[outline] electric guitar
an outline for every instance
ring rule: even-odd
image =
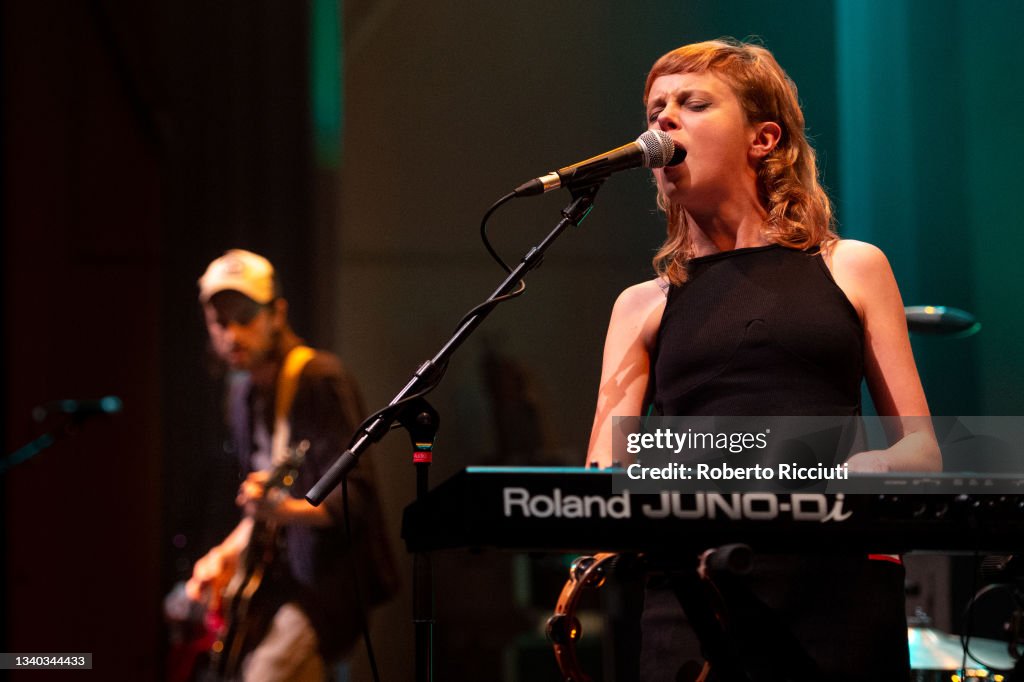
[[[230,680],[239,676],[242,660],[261,640],[282,600],[280,594],[275,593],[272,576],[283,547],[282,525],[272,520],[254,519],[249,542],[239,559],[238,569],[221,594],[219,613],[220,621],[208,618],[208,624],[214,625],[219,635],[210,650],[211,668],[219,679]],[[275,490],[288,491],[295,482],[299,468],[309,447],[309,441],[303,441],[295,447],[288,449],[286,458],[272,469],[264,486],[265,495]]]

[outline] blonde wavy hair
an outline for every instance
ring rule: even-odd
[[[653,82],[659,77],[671,74],[712,72],[728,84],[737,96],[750,124],[772,121],[781,126],[782,132],[778,145],[762,161],[757,173],[757,188],[760,199],[768,214],[762,231],[768,241],[795,249],[826,248],[837,239],[831,203],[819,181],[815,153],[804,133],[805,122],[799,103],[796,85],[779,65],[772,54],[762,46],[724,38],[684,46],[667,53],[656,61],[647,77],[643,97],[645,107]],[[673,205],[659,192],[658,205],[667,215],[667,237],[652,261],[658,275],[677,285],[687,281],[686,264],[694,256],[685,209]]]

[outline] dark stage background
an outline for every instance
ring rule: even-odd
[[[3,651],[94,652],[96,679],[160,680],[166,651],[160,600],[235,519],[230,497],[237,481],[221,443],[219,383],[210,371],[194,284],[206,263],[229,247],[251,248],[270,257],[282,275],[295,327],[310,343],[339,352],[360,379],[369,406],[384,404],[447,337],[460,315],[491,292],[502,275],[479,245],[477,223],[490,202],[527,178],[626,142],[642,130],[641,81],[656,56],[687,42],[725,35],[761,37],[800,86],[801,98],[845,236],[873,241],[888,252],[908,304],[945,304],[976,312],[984,331],[967,339],[915,339],[915,350],[933,411],[939,414],[1023,414],[1020,283],[1016,259],[1024,246],[1017,203],[1024,135],[1016,117],[1024,104],[1024,55],[1013,46],[1024,11],[1018,4],[868,0],[790,1],[419,3],[391,0],[226,1],[210,3],[8,0],[2,10],[3,399],[5,453],[40,434],[31,408],[58,398],[122,397],[124,412],[85,423],[78,431],[2,479]],[[639,171],[610,180],[584,226],[561,237],[519,300],[500,308],[457,356],[432,400],[444,418],[432,479],[439,482],[467,464],[582,462],[590,427],[607,316],[618,291],[649,276],[649,260],[663,233],[649,178]],[[503,557],[448,553],[438,558],[438,679],[506,679],[555,673],[537,626],[554,603],[563,568]],[[566,198],[559,195],[511,205],[495,217],[491,230],[502,253],[515,260],[553,225]],[[375,615],[375,638],[386,680],[411,679],[412,636],[408,584],[399,599]],[[400,517],[414,490],[405,437],[395,434],[374,450],[395,549]],[[970,584],[970,568],[923,567],[932,612],[949,628]],[[363,653],[355,652],[353,679],[367,679]]]

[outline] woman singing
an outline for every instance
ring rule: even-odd
[[[796,87],[766,48],[723,39],[684,46],[659,58],[646,78],[644,100],[649,129],[667,132],[688,153],[683,164],[654,170],[659,204],[667,216],[667,238],[654,259],[657,278],[625,289],[613,306],[587,463],[612,464],[612,416],[642,415],[649,401],[665,416],[786,415],[860,415],[860,385],[865,377],[879,415],[894,417],[889,449],[857,453],[848,460],[851,472],[934,471],[942,467],[927,404],[911,351],[900,293],[886,258],[876,246],[837,237],[829,200],[818,181],[815,155],[806,138]],[[902,566],[894,557],[760,556],[751,575],[721,589],[732,637],[750,680],[827,680],[906,679],[908,664]],[[646,680],[697,679],[703,660],[673,591],[653,579],[648,582],[643,621],[642,673]]]

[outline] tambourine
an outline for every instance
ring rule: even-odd
[[[557,602],[554,614],[548,619],[546,629],[547,635],[553,646],[557,662],[565,682],[591,682],[591,678],[581,670],[576,652],[576,643],[582,634],[582,628],[575,614],[578,603],[585,588],[598,588],[604,584],[610,562],[619,555],[615,553],[599,553],[592,556],[581,556],[573,561],[569,570],[569,578],[563,587]]]
[[[599,553],[592,556],[581,556],[574,560],[569,569],[569,577],[560,594],[554,613],[547,621],[546,633],[553,646],[556,660],[565,682],[591,682],[591,678],[581,670],[575,646],[582,635],[582,627],[576,615],[577,606],[584,589],[602,587],[616,560],[620,555],[616,553]],[[739,575],[747,573],[752,565],[752,552],[746,545],[734,544],[705,551],[700,555],[696,569],[698,578],[710,588],[708,595],[714,602],[721,602],[711,577],[715,574],[724,572]],[[704,682],[710,674],[711,664],[705,661],[694,682]],[[724,604],[715,603],[713,608],[720,614],[724,612]],[[641,562],[647,564],[647,558],[641,555]]]

